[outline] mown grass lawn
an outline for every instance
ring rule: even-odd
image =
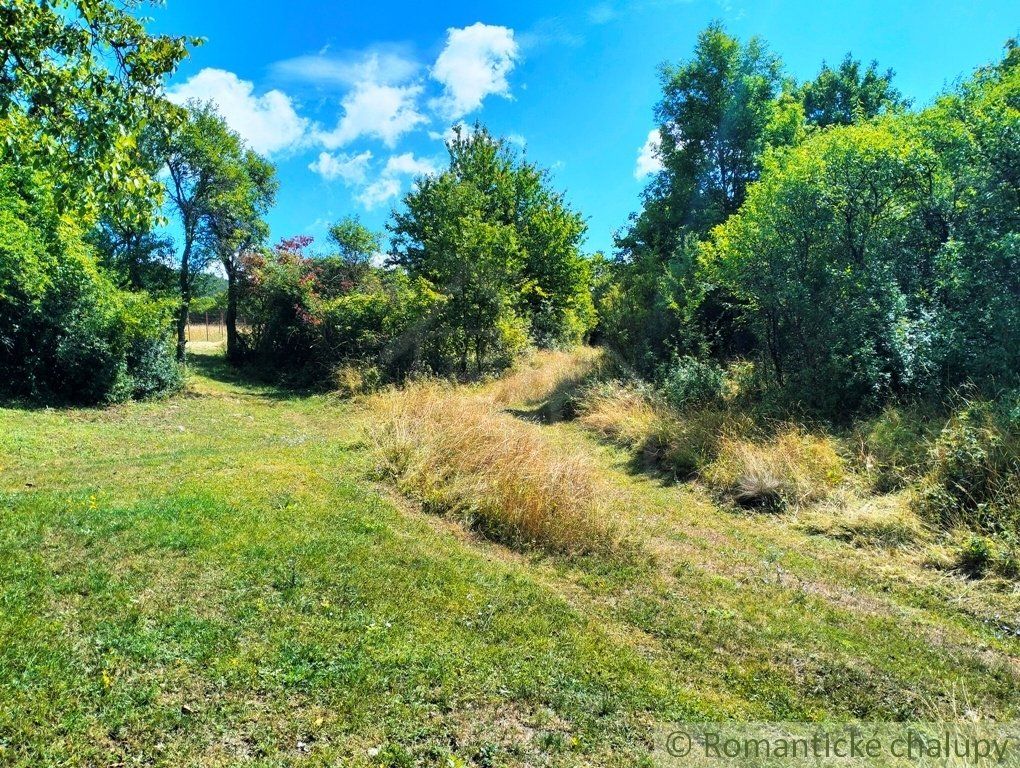
[[[374,460],[363,437],[371,412],[366,405],[257,387],[233,376],[214,355],[196,356],[188,391],[171,399],[98,410],[0,409],[0,765],[187,765],[641,764],[654,722],[690,718],[895,718],[963,715],[966,710],[1005,719],[1020,707],[1020,641],[1010,634],[1016,597],[886,566],[878,554],[794,532],[775,520],[733,516],[695,493],[628,472],[626,456],[566,424],[548,428],[551,439],[590,452],[624,493],[637,547],[627,557],[573,559],[513,553],[395,499],[373,480]]]

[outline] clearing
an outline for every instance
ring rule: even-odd
[[[0,762],[6,765],[228,764],[287,765],[636,765],[647,759],[653,726],[665,721],[725,718],[760,720],[1017,717],[1020,704],[1020,600],[1015,593],[923,568],[901,550],[859,546],[803,531],[789,515],[748,514],[722,508],[696,486],[668,483],[635,469],[631,456],[568,422],[530,427],[557,445],[589,457],[620,494],[615,510],[633,545],[625,556],[525,554],[485,540],[454,521],[424,512],[380,482],[367,430],[373,420],[372,401],[296,394],[250,383],[226,369],[212,346],[196,350],[187,391],[172,399],[97,409],[0,408]]]

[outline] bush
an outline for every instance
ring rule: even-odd
[[[949,420],[934,442],[930,454],[930,469],[921,482],[915,501],[919,513],[946,528],[961,527],[992,534],[1001,533],[1016,534],[1020,527],[1020,423],[1014,417],[1008,401],[997,407],[987,402],[975,402],[965,405]]]
[[[180,385],[181,375],[172,347],[172,307],[166,302],[155,302],[143,294],[120,292],[98,266],[97,261],[75,224],[57,214],[43,179],[5,167],[0,170],[0,388],[8,395],[88,404],[109,403],[163,392]]]
[[[721,403],[725,390],[725,378],[723,370],[713,361],[701,361],[689,356],[683,356],[678,358],[660,372],[659,389],[667,403],[680,411],[693,407]]]
[[[961,571],[972,577],[981,577],[986,573],[993,559],[992,548],[988,540],[984,536],[972,535],[961,548],[958,554],[958,565]]]
[[[857,439],[860,446],[861,461],[874,491],[884,493],[900,490],[923,475],[928,465],[929,442],[932,438],[932,419],[925,414],[888,405],[878,416],[862,423],[857,431]]]
[[[350,367],[365,366],[378,368],[380,381],[401,381],[411,372],[445,373],[453,369],[456,352],[440,325],[444,298],[420,279],[411,279],[402,269],[384,270],[367,264],[349,265],[337,257],[307,258],[287,240],[272,253],[247,257],[244,267],[245,276],[240,307],[250,326],[242,336],[243,357],[270,375],[298,385],[330,387],[337,383],[336,373]],[[501,323],[491,334],[494,341],[491,358],[502,363],[514,357],[527,339],[526,329]]]

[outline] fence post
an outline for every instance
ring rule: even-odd
[[[205,321],[206,339],[207,343],[210,339],[209,334],[209,325],[208,310],[205,313]]]

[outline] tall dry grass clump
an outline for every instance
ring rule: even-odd
[[[490,537],[519,548],[537,547],[555,552],[574,553],[603,552],[613,549],[618,537],[612,513],[613,492],[586,459],[550,444],[539,426],[500,411],[489,396],[479,390],[459,388],[435,382],[421,382],[403,390],[381,394],[372,401],[378,418],[371,435],[383,461],[383,468],[403,492],[421,501],[427,509],[455,516]]]
[[[680,479],[688,479],[697,475],[718,456],[722,436],[726,433],[740,433],[748,428],[749,421],[744,415],[716,404],[683,411],[676,411],[644,386],[608,382],[589,387],[578,405],[578,419],[583,426],[616,443],[636,451],[648,466],[670,473]]]
[[[718,456],[703,472],[703,478],[709,485],[743,506],[779,509],[789,506],[800,506],[825,499],[847,476],[845,463],[832,440],[824,436],[809,434],[796,427],[788,427],[771,438],[755,440],[725,435],[721,438]]]
[[[577,395],[590,380],[597,379],[600,373],[609,363],[604,350],[590,347],[579,347],[571,350],[541,350],[533,352],[517,364],[515,368],[494,382],[489,389],[489,395],[494,403],[501,406],[521,405],[540,406],[537,415],[548,421],[557,421],[575,416]]]
[[[654,431],[661,415],[645,392],[635,386],[628,386],[615,382],[606,382],[593,386],[584,394],[578,414],[578,420],[586,428],[625,447],[639,449]]]

